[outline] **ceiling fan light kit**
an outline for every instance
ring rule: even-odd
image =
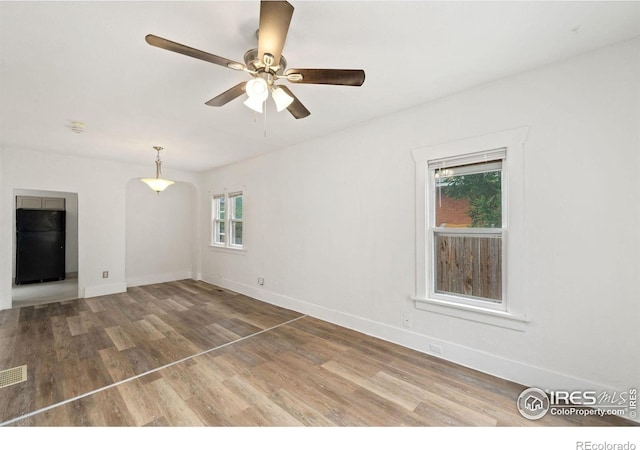
[[[245,93],[248,98],[243,102],[246,106],[259,113],[264,112],[263,105],[270,93],[278,112],[287,109],[294,118],[299,119],[309,116],[310,112],[286,86],[274,84],[279,80],[303,84],[317,84],[351,86],[360,86],[364,83],[365,75],[364,71],[359,69],[290,69],[285,72],[288,63],[282,54],[294,9],[288,2],[263,0],[260,5],[259,27],[257,32],[258,48],[248,50],[243,57],[245,64],[189,47],[151,34],[147,35],[145,39],[149,45],[199,59],[231,69],[248,73],[253,78],[247,82],[240,83],[205,103],[210,106],[221,107]]]

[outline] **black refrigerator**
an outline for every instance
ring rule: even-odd
[[[15,281],[17,285],[29,283],[63,280],[65,276],[65,211],[40,209],[30,209],[18,208],[16,212],[16,274]]]

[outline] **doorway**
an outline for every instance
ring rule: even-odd
[[[12,308],[64,301],[78,298],[78,197],[76,193],[22,189],[14,189],[14,212],[12,242]],[[52,281],[16,284],[17,258],[16,259],[18,243],[16,224],[16,212],[17,208],[39,209],[61,209],[65,210],[64,269],[64,279]]]

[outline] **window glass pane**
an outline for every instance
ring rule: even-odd
[[[218,197],[217,200],[218,205],[217,208],[217,218],[220,220],[224,220],[225,216],[225,198],[223,197]]]
[[[242,219],[243,217],[243,197],[241,196],[235,196],[230,199],[234,202],[232,203],[233,213],[233,218],[236,219]]]
[[[243,226],[242,222],[233,222],[232,225],[232,244],[234,245],[241,246],[243,243]]]
[[[435,293],[459,295],[498,302],[502,301],[502,242],[501,235],[469,235],[434,233],[434,273]]]
[[[490,163],[472,164],[457,167],[437,169],[433,172],[435,179],[435,227],[441,227],[502,228],[502,198],[501,194],[502,186],[502,174],[499,161]]]
[[[219,244],[224,244],[225,234],[225,223],[223,222],[216,222],[215,233],[215,242]]]

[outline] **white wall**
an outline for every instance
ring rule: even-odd
[[[149,171],[149,166],[139,166],[4,147],[2,151],[2,171],[0,189],[0,242],[1,248],[0,255],[0,309],[11,308],[11,220],[14,204],[13,189],[27,189],[51,191],[74,192],[78,194],[79,221],[78,225],[79,245],[78,258],[80,295],[88,297],[126,291],[126,184],[133,178],[146,175]],[[175,180],[188,182],[197,186],[198,180],[196,174],[168,169],[164,175]],[[109,271],[109,278],[102,279],[102,271]],[[155,267],[150,267],[150,271],[155,271]]]
[[[191,278],[194,267],[192,257],[196,242],[194,228],[197,216],[196,205],[197,196],[195,187],[186,183],[176,183],[158,195],[138,179],[132,179],[126,186],[126,277],[128,287]]]
[[[247,253],[240,256],[208,248],[208,232],[202,232],[202,279],[275,303],[428,352],[432,343],[442,347],[442,357],[525,384],[551,388],[630,388],[640,382],[640,300],[638,287],[640,235],[637,230],[640,219],[640,39],[635,40],[493,83],[361,125],[318,140],[210,172],[203,177],[201,228],[209,231],[210,200],[207,191],[247,184],[245,235]],[[525,241],[509,243],[519,248],[518,261],[526,271],[524,302],[532,322],[521,332],[416,309],[409,298],[415,291],[415,183],[411,149],[521,127],[531,127],[525,149]],[[402,328],[402,314],[406,311],[412,315],[412,329]],[[265,277],[264,287],[257,284],[257,277]]]
[[[14,200],[16,196],[27,196],[57,198],[65,198],[65,216],[66,230],[65,243],[65,273],[77,273],[78,269],[78,221],[77,194],[73,193],[46,191],[41,191],[25,189],[14,189]],[[15,263],[16,259],[15,222],[15,212],[12,221],[13,229],[12,238],[13,236],[12,267],[12,277],[15,278],[15,274],[16,268]]]
[[[3,154],[4,152],[2,147],[0,147],[0,236],[6,237],[0,240],[0,277],[5,275],[10,277],[10,282],[13,277],[12,270],[12,239],[9,233],[11,233],[11,224],[6,222],[4,219],[6,211],[3,210],[1,204],[5,201],[4,176]],[[6,286],[0,285],[0,310],[11,307],[11,284],[9,284],[9,290],[7,291]],[[5,258],[4,255],[11,255]]]

